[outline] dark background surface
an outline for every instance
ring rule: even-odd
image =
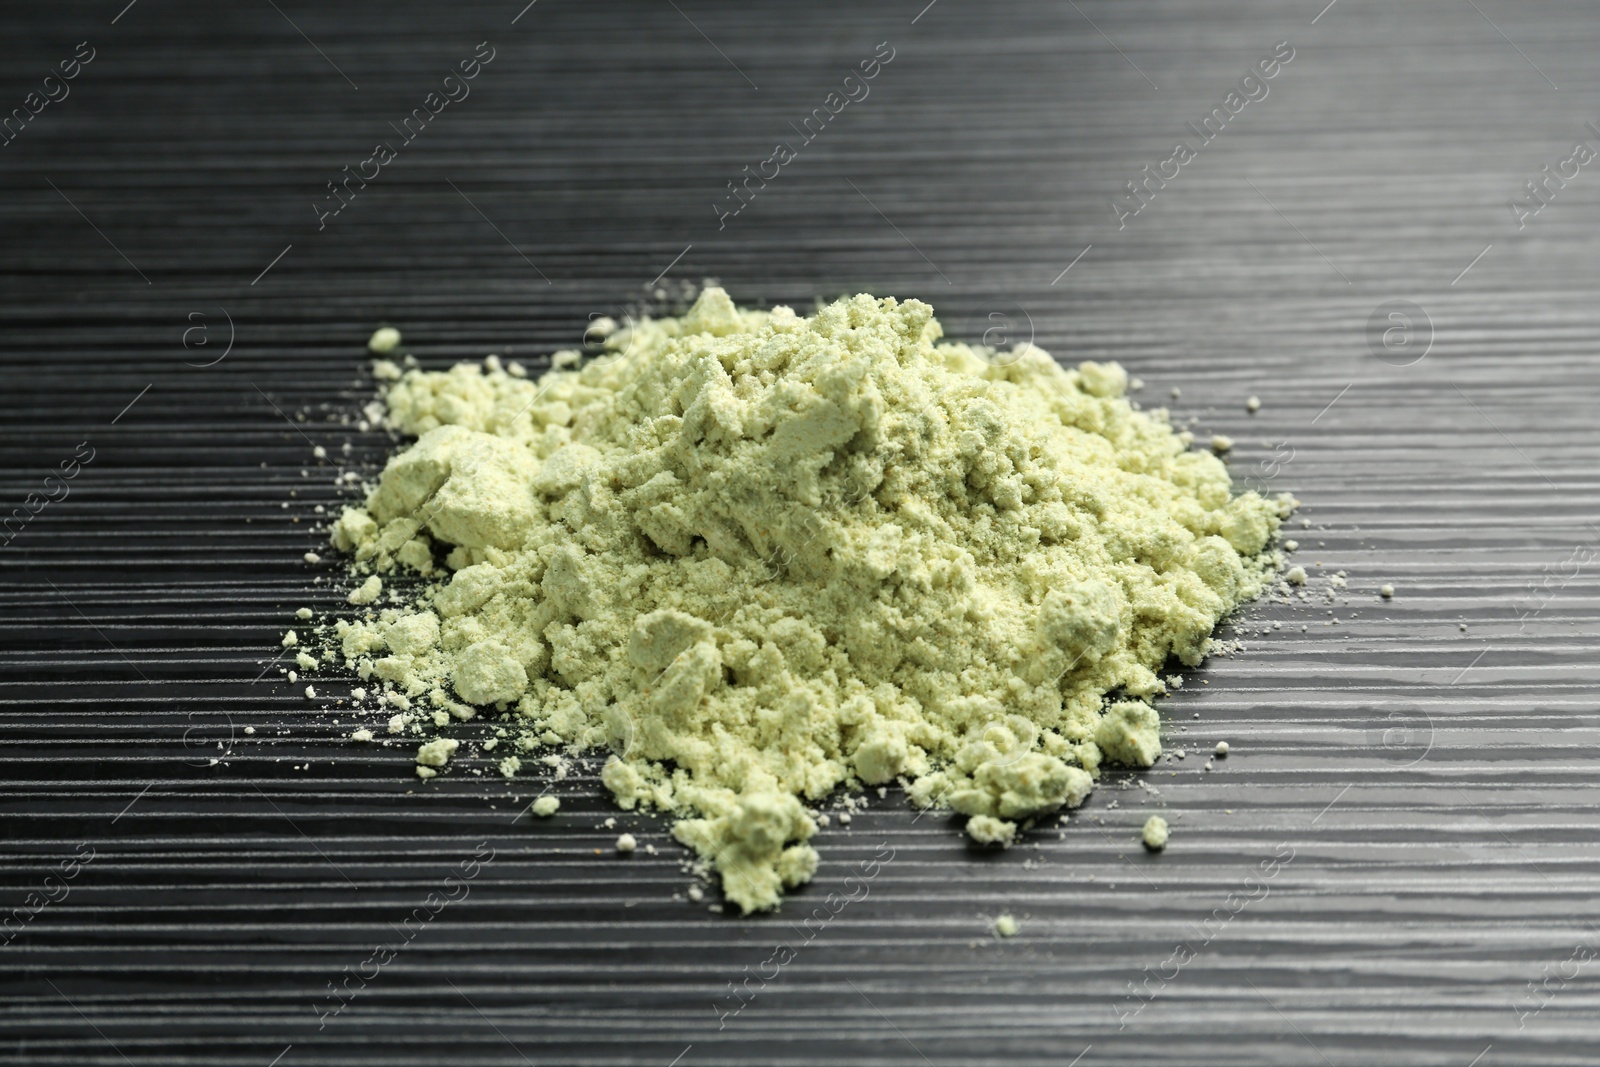
[[[1501,0],[1057,3],[641,4],[314,4],[293,0],[215,4],[5,4],[0,113],[18,105],[84,39],[96,57],[0,154],[0,498],[9,512],[87,441],[95,459],[0,551],[0,914],[32,915],[0,949],[0,1062],[20,1064],[1079,1064],[1577,1064],[1597,1061],[1597,726],[1595,247],[1600,177],[1588,166],[1520,230],[1506,202],[1583,140],[1600,148],[1595,5]],[[1245,650],[1213,661],[1165,704],[1172,758],[1144,776],[1111,776],[1080,816],[1001,855],[970,850],[951,824],[890,799],[820,835],[822,869],[777,915],[740,920],[682,899],[690,883],[661,819],[619,818],[659,855],[614,856],[609,804],[592,774],[502,781],[483,760],[419,786],[407,747],[353,746],[344,679],[318,676],[315,702],[269,668],[294,608],[341,603],[338,561],[304,564],[342,469],[371,474],[391,443],[348,422],[372,394],[362,344],[376,323],[394,322],[428,366],[495,353],[531,361],[578,342],[588,317],[634,307],[661,287],[719,277],[741,303],[797,306],[855,290],[926,298],[963,340],[999,324],[1070,360],[1114,357],[1147,382],[1144,399],[1238,440],[1231,464],[1254,484],[1299,495],[1312,601],[1254,606],[1237,626]],[[1119,231],[1109,202],[1282,39],[1296,56],[1205,150]],[[312,204],[483,40],[497,51],[465,101],[450,106],[320,233]],[[894,61],[725,229],[712,204],[886,40]],[[358,969],[484,843],[495,857],[319,1030],[330,984]],[[1391,299],[1416,301],[1432,322],[1385,362],[1368,347],[1368,316]],[[894,859],[809,939],[797,924],[887,844]],[[798,951],[735,1015],[728,984],[758,972],[780,942]],[[1165,855],[1143,854],[1137,827],[1157,810],[1175,827]],[[563,798],[556,820],[513,818],[543,788]],[[1002,910],[1021,920],[1014,941],[989,935]],[[92,849],[92,860],[64,884],[50,873]],[[1350,581],[1336,604],[1321,599],[1334,569]],[[1207,773],[1203,755],[1224,738],[1234,753]]]

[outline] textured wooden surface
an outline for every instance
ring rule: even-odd
[[[1,914],[32,915],[0,949],[0,1062],[20,1064],[1081,1064],[1586,1064],[1597,1050],[1597,685],[1595,272],[1600,176],[1585,167],[1520,229],[1506,203],[1583,141],[1600,149],[1594,5],[1473,0],[1152,3],[598,4],[195,4],[11,5],[0,41],[0,109],[21,103],[85,39],[96,57],[0,154],[0,489],[8,512],[86,441],[95,458],[0,551]],[[744,303],[798,305],[856,289],[929,299],[957,337],[1003,326],[1069,359],[1117,358],[1148,383],[1143,398],[1236,439],[1235,470],[1301,498],[1312,601],[1256,606],[1236,626],[1243,650],[1194,673],[1164,708],[1183,759],[1107,784],[1074,821],[998,856],[971,851],[941,818],[914,819],[896,795],[822,834],[819,877],[776,916],[739,921],[676,898],[689,884],[661,821],[629,815],[620,822],[661,854],[615,858],[598,782],[584,774],[553,784],[564,813],[549,823],[514,816],[546,779],[507,784],[473,766],[418,788],[405,751],[342,744],[353,724],[266,671],[294,607],[336,605],[335,565],[301,563],[340,466],[370,473],[389,442],[339,422],[369,397],[360,344],[377,321],[394,321],[430,365],[493,351],[531,360],[577,340],[589,315],[626,310],[671,265],[661,286],[716,276]],[[484,40],[496,54],[471,87],[319,233],[312,204]],[[1120,231],[1109,203],[1282,40],[1295,58]],[[894,60],[721,230],[714,204],[885,40]],[[1407,350],[1373,354],[1367,321],[1389,300],[1412,300],[1432,322]],[[465,899],[408,928],[404,923],[483,844]],[[802,927],[860,865],[891,851],[862,898]],[[1175,827],[1165,855],[1144,855],[1136,830],[1155,811]],[[359,970],[359,995],[322,1025],[330,985]],[[1014,941],[988,934],[1001,911],[1022,923]],[[1324,575],[1342,568],[1349,585],[1330,606]],[[1208,773],[1203,755],[1220,739],[1234,749]],[[93,853],[65,884],[49,872]]]

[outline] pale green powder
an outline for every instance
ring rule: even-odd
[[[416,755],[416,762],[421,765],[437,768],[444,767],[460,745],[458,740],[440,737],[419,746]]]
[[[768,908],[816,871],[811,806],[834,790],[904,780],[914,803],[965,813],[973,838],[1008,845],[1031,817],[1085,800],[1104,760],[1148,767],[1161,752],[1154,697],[1165,690],[1155,672],[1171,657],[1198,665],[1217,620],[1262,589],[1281,560],[1268,546],[1294,501],[1233,494],[1223,462],[1173,430],[1162,411],[1138,412],[1125,400],[1122,368],[1089,362],[1067,371],[1034,346],[991,362],[983,351],[945,342],[927,304],[858,295],[803,318],[786,308],[742,312],[714,287],[681,319],[648,321],[610,336],[605,357],[531,381],[491,364],[404,374],[387,389],[390,426],[420,439],[392,459],[364,507],[345,510],[332,538],[370,578],[351,602],[376,601],[380,574],[400,569],[438,578],[406,609],[373,610],[336,626],[346,663],[382,684],[412,729],[471,717],[477,704],[506,712],[519,748],[611,749],[602,777],[622,808],[655,807],[675,815],[674,835],[719,871],[726,896],[746,911]]]

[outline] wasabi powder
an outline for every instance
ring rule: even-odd
[[[1167,658],[1200,664],[1217,621],[1265,587],[1282,560],[1269,546],[1295,501],[1234,494],[1223,461],[1172,428],[1164,410],[1135,410],[1119,365],[1086,362],[1069,371],[1031,344],[1004,355],[945,341],[928,304],[858,295],[815,313],[739,311],[720,288],[708,288],[683,318],[641,322],[608,335],[604,353],[579,369],[577,353],[560,353],[537,382],[492,358],[442,372],[406,371],[385,388],[389,427],[417,439],[392,457],[364,506],[345,509],[331,540],[354,558],[359,612],[332,635],[348,666],[382,685],[414,734],[494,708],[518,752],[610,750],[601,777],[621,808],[669,811],[675,836],[720,875],[725,896],[746,912],[777,906],[783,889],[809,881],[817,867],[814,806],[833,791],[902,781],[914,804],[962,813],[974,839],[1006,846],[1038,815],[1083,803],[1106,762],[1148,767],[1162,752],[1154,700]],[[394,571],[428,580],[402,607],[374,605]],[[446,746],[422,746],[418,772],[446,765]]]

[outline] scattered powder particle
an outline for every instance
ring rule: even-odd
[[[356,687],[351,689],[351,696],[353,700],[357,702],[363,701],[367,698],[367,693],[366,689],[360,687]]]
[[[607,829],[614,829],[616,825],[616,821],[615,817],[609,817],[604,821],[603,826]]]
[[[1300,566],[1296,566],[1289,569],[1285,575],[1285,579],[1291,584],[1299,586],[1305,585],[1307,581],[1307,574],[1304,568]]]
[[[298,681],[298,673],[294,670],[288,670],[286,674],[287,679],[292,685]]]
[[[304,695],[306,699],[315,699],[317,695],[314,686],[308,685],[305,689]]]
[[[303,556],[304,561],[309,564],[316,564],[321,562],[321,556],[315,552],[308,551]]]
[[[371,575],[356,589],[349,594],[348,601],[353,605],[369,605],[376,601],[382,592],[382,579],[376,575]]]
[[[510,756],[500,761],[498,768],[500,774],[507,778],[514,777],[521,769],[522,763],[519,757],[515,756]]]
[[[1291,539],[1283,541],[1283,547],[1285,551],[1296,551],[1299,547],[1298,541]]]
[[[1395,592],[1393,584],[1384,584],[1379,591],[1381,596],[1385,599],[1389,599],[1393,597]]]
[[[418,764],[437,768],[445,766],[459,746],[459,741],[449,738],[437,738],[418,747],[415,760]]]
[[[1016,936],[1020,929],[1019,924],[1015,918],[1008,914],[1002,914],[996,918],[993,925],[994,931],[999,937],[1008,938]]]
[[[1228,742],[1224,741],[1219,741],[1215,747],[1215,756],[1220,757],[1226,757],[1230,749]]]
[[[317,666],[318,660],[311,655],[305,652],[299,652],[296,656],[296,665],[303,670],[310,670]]]
[[[388,723],[388,734],[397,734],[402,733],[406,725],[406,717],[402,714],[396,714],[391,717]]]
[[[433,767],[419,764],[414,768],[417,777],[425,780],[430,779],[436,776],[437,772]]]
[[[843,825],[849,825],[853,819],[850,813],[845,812],[839,814],[838,818],[840,823]]]
[[[637,844],[635,837],[630,833],[623,833],[616,839],[615,846],[617,852],[624,853],[630,853],[636,850]]]
[[[1254,413],[1260,409],[1261,403],[1258,397],[1253,395],[1247,398],[1246,405],[1247,412]]]
[[[351,735],[352,739],[359,742],[368,742],[373,740],[374,735],[370,729],[362,728],[354,731]]]
[[[319,445],[313,447],[313,454],[315,458],[324,459],[327,457],[326,447]]]
[[[1169,826],[1166,820],[1160,816],[1153,815],[1148,818],[1143,827],[1142,834],[1142,841],[1146,848],[1152,851],[1160,851],[1166,846],[1170,835]]]
[[[981,843],[1008,846],[1013,843],[1017,832],[1017,823],[1002,820],[986,815],[975,815],[968,820],[965,828],[968,835],[974,840]]]
[[[246,726],[243,731],[246,735],[250,736],[254,735],[256,731],[253,726]]]
[[[313,613],[311,609],[307,607],[301,607],[295,611],[295,617],[300,620],[308,620],[313,617]]]
[[[708,288],[683,318],[635,323],[609,334],[597,359],[529,381],[473,362],[442,372],[405,371],[387,390],[387,426],[417,439],[391,459],[364,506],[346,509],[331,531],[373,599],[396,569],[431,578],[403,609],[338,623],[335,639],[347,666],[440,707],[497,706],[525,752],[542,745],[613,750],[601,778],[623,808],[656,807],[674,816],[673,834],[719,872],[726,897],[746,912],[777,906],[782,890],[809,881],[816,868],[814,806],[839,788],[855,791],[904,778],[914,805],[962,813],[974,840],[1009,845],[1030,817],[1083,803],[1106,762],[1149,767],[1160,754],[1157,673],[1170,657],[1197,666],[1217,622],[1272,581],[1276,531],[1298,502],[1234,493],[1225,465],[1174,430],[1164,412],[1133,409],[1120,366],[1086,362],[1069,371],[1032,345],[995,361],[989,352],[946,341],[927,304],[857,295],[803,318],[787,308],[741,312],[719,288]]]
[[[375,354],[386,355],[394,351],[399,345],[401,341],[400,331],[392,327],[381,327],[372,334],[368,342],[368,349]]]
[[[693,902],[698,903],[704,901],[704,891],[698,886],[691,886],[687,892],[688,899]]]
[[[560,809],[560,802],[557,797],[546,795],[538,798],[531,804],[531,810],[535,816],[548,817],[553,815]]]
[[[287,648],[295,647],[298,643],[298,637],[295,631],[291,629],[286,632],[283,637],[281,643],[282,647]]]
[[[1219,453],[1223,453],[1232,449],[1234,442],[1232,438],[1223,434],[1213,434],[1210,442],[1210,446],[1213,451]]]

